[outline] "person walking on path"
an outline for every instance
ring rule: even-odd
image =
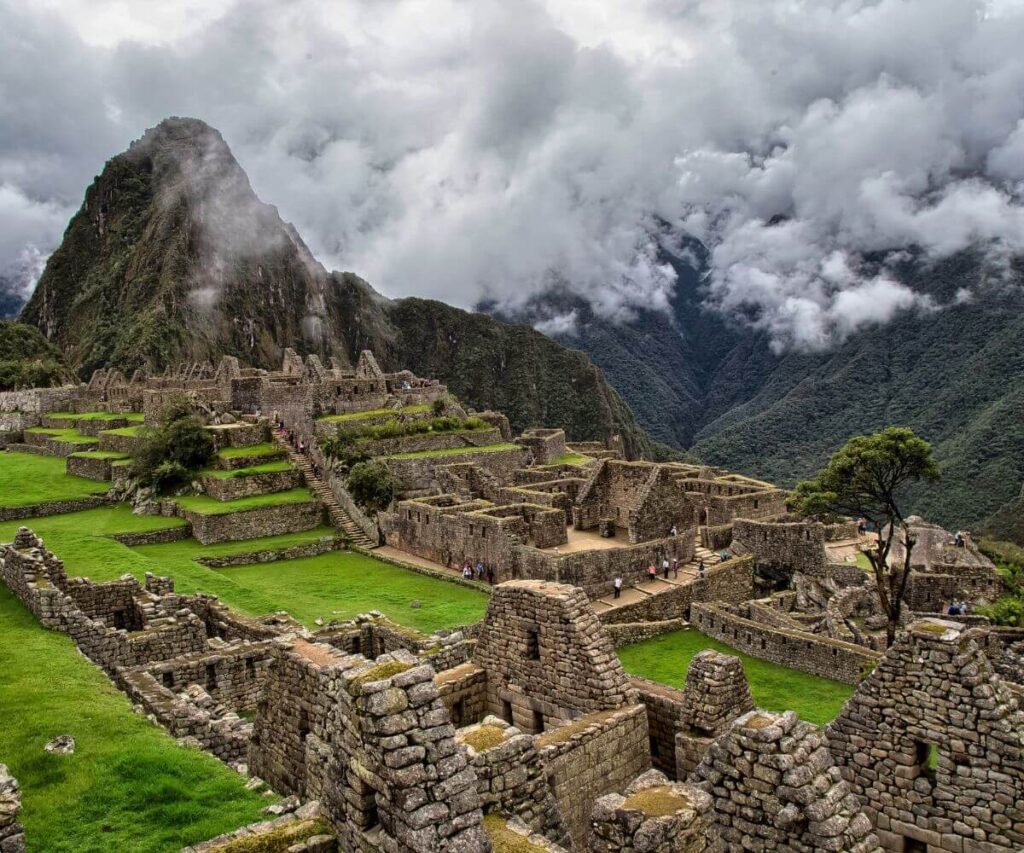
[[[670,566],[669,560],[666,556],[663,560],[662,566],[663,574],[664,579],[667,580],[669,576]]]
[[[706,570],[704,560],[702,559],[699,564],[698,569],[698,577],[701,579],[705,578],[706,574]]]
[[[622,587],[623,582],[621,576],[616,576],[613,581],[613,599],[619,599],[621,595]]]
[[[657,575],[657,571],[655,566],[653,562],[649,564],[647,571],[648,580],[652,582],[656,580]]]
[[[680,562],[678,558],[674,558],[672,562],[672,570],[674,579],[678,579]]]

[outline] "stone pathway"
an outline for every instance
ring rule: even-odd
[[[376,548],[379,543],[372,541],[352,519],[338,501],[331,490],[323,480],[315,475],[308,455],[300,453],[289,444],[284,430],[273,430],[273,438],[287,452],[289,459],[302,473],[308,486],[313,493],[327,508],[332,525],[343,532],[354,544],[366,549]]]
[[[671,576],[665,580],[660,574],[656,580],[642,582],[622,589],[620,598],[616,599],[611,594],[591,601],[595,612],[601,615],[622,607],[638,603],[648,598],[691,583],[698,577],[699,564],[702,559],[707,569],[721,562],[720,555],[697,544],[693,561],[680,566],[678,579]]]

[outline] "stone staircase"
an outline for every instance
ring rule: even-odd
[[[662,577],[660,564],[658,578],[653,581],[646,581],[629,586],[624,586],[620,598],[616,599],[611,594],[592,601],[593,608],[599,616],[622,607],[634,604],[656,595],[670,591],[674,588],[688,584],[698,579],[700,562],[704,561],[706,571],[721,562],[720,554],[709,550],[698,544],[695,549],[694,557],[691,561],[680,566],[678,579],[670,576],[668,580]]]
[[[361,548],[370,549],[378,547],[379,543],[372,541],[355,522],[341,505],[327,484],[320,478],[315,475],[311,462],[307,455],[300,453],[290,445],[284,431],[273,430],[274,440],[285,450],[291,463],[302,473],[307,485],[315,496],[326,506],[332,526],[342,531],[352,544]]]

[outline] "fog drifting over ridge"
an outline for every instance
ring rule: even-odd
[[[657,257],[663,224],[701,238],[713,250],[708,303],[769,331],[779,346],[819,347],[899,311],[942,307],[896,282],[883,267],[864,271],[862,256],[914,246],[936,258],[975,244],[989,247],[994,277],[1024,244],[1024,2],[968,0],[519,0],[402,0],[392,3],[263,0],[124,4],[108,0],[0,2],[0,269],[38,270],[32,260],[51,251],[102,162],[168,114],[200,117],[221,131],[263,199],[277,205],[327,267],[356,271],[388,296],[419,295],[469,307],[485,297],[513,308],[558,279],[608,317],[628,317],[633,307],[665,308],[676,282]]]

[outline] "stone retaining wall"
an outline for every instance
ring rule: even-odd
[[[739,616],[718,605],[710,603],[694,603],[690,610],[690,622],[694,629],[754,657],[783,665],[807,673],[855,685],[871,670],[881,657],[879,653],[863,647],[814,634],[771,627]]]
[[[322,524],[324,515],[323,505],[318,502],[312,501],[304,503],[281,504],[228,513],[206,514],[183,510],[182,515],[191,523],[194,537],[203,545],[227,541],[235,541],[309,530]]]
[[[687,627],[686,621],[681,618],[660,621],[631,623],[609,624],[605,626],[607,632],[611,637],[616,648],[640,642]]]
[[[212,426],[207,428],[214,439],[216,449],[243,447],[259,444],[269,440],[268,421],[262,420],[256,423],[248,423],[244,422],[226,425]]]
[[[168,542],[182,541],[191,537],[192,533],[190,524],[186,523],[182,525],[151,531],[114,534],[112,538],[126,546],[138,546],[170,543]]]
[[[105,496],[96,496],[96,497],[51,501],[32,505],[9,507],[0,507],[0,521],[5,521],[34,518],[82,511],[109,504],[110,500]]]
[[[325,537],[315,542],[278,549],[273,549],[233,554],[217,557],[200,557],[195,561],[202,565],[215,569],[246,565],[259,564],[317,556],[333,551],[345,549],[345,541],[338,537]]]
[[[491,472],[502,480],[509,480],[515,470],[527,464],[529,452],[526,448],[518,448],[507,450],[472,452],[456,455],[445,455],[407,458],[383,457],[381,460],[401,482],[403,491],[436,491],[439,487],[435,468],[457,462],[474,464]]]
[[[290,490],[303,484],[302,474],[295,470],[252,474],[245,476],[219,477],[210,475],[202,476],[201,481],[204,489],[209,496],[221,501],[226,501]]]
[[[123,435],[113,434],[109,432],[101,432],[98,437],[100,442],[93,447],[100,450],[113,451],[130,455],[135,455],[141,445],[142,440],[141,436],[133,435]]]
[[[453,725],[457,727],[479,722],[486,715],[487,697],[486,693],[487,685],[486,670],[471,662],[466,663],[438,672],[434,680],[439,696],[448,709]]]

